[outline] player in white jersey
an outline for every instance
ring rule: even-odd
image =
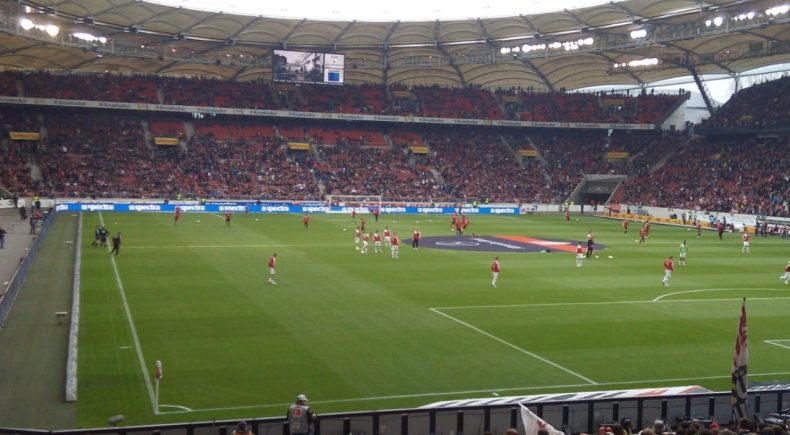
[[[383,232],[385,246],[389,248],[391,247],[391,232],[388,226],[386,226]]]
[[[790,284],[790,262],[789,260],[787,264],[785,267],[785,272],[783,276],[780,276],[780,280],[783,280],[786,285]]]
[[[376,230],[373,236],[374,248],[374,253],[378,254],[382,253],[382,238],[380,233]]]
[[[359,226],[357,226],[354,233],[354,238],[355,250],[360,250],[360,243],[361,231]]]
[[[680,265],[686,266],[686,260],[688,252],[687,240],[686,242],[685,240],[680,244],[679,259]]]

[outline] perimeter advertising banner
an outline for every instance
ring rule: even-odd
[[[296,204],[292,203],[265,203],[261,204],[245,203],[232,203],[187,204],[105,203],[60,203],[55,206],[55,211],[102,211],[125,212],[174,212],[177,206],[185,213],[197,212],[202,213],[223,213],[227,212],[238,213],[323,213],[349,214],[353,211],[360,213],[367,213],[372,211],[367,207],[328,206],[315,203]],[[380,210],[382,214],[452,214],[460,210],[454,207],[391,206],[382,206]],[[461,207],[460,212],[469,215],[515,215],[520,214],[519,207]]]

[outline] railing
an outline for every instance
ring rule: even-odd
[[[551,401],[528,404],[536,413],[556,427],[565,429],[566,433],[593,433],[599,424],[609,425],[625,417],[631,418],[636,428],[650,426],[657,417],[674,427],[680,418],[696,418],[704,422],[714,419],[726,423],[731,417],[730,393],[704,393],[687,395],[628,398],[605,398],[567,402]],[[322,415],[314,427],[314,434],[351,434],[379,435],[434,434],[480,434],[486,431],[501,433],[512,427],[523,431],[518,403],[505,400],[509,403],[482,406],[402,409]],[[124,435],[142,433],[177,435],[227,435],[236,425],[236,420],[189,423],[49,431],[28,429],[0,428],[0,434],[43,434],[66,435],[108,434]],[[749,393],[750,415],[767,417],[786,408],[785,398],[790,398],[790,385],[781,385],[785,389],[754,392]],[[288,428],[284,417],[246,420],[254,434],[261,435],[288,435]]]

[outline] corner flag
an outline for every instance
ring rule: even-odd
[[[548,431],[550,435],[565,435],[564,432],[557,430],[551,425],[539,417],[522,404],[520,404],[522,421],[523,422],[525,435],[537,435],[539,430],[544,429]]]
[[[156,381],[160,381],[163,377],[162,364],[160,360],[157,360],[155,364],[155,369],[156,369],[155,373],[155,377]]]
[[[741,313],[735,347],[732,370],[732,384],[731,391],[732,419],[736,422],[741,418],[747,416],[747,375],[748,357],[747,334],[747,321],[745,305],[745,297],[742,304]]]

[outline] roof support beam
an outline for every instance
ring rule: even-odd
[[[644,86],[645,84],[641,79],[632,72],[630,70],[626,69],[624,72],[633,79],[641,86]],[[601,57],[602,57],[611,63],[616,63],[614,58],[611,57],[603,53],[598,52],[600,53],[594,53],[596,54]]]
[[[712,103],[712,100],[702,79],[693,66],[691,66],[688,68],[702,96],[708,110],[711,115],[715,113],[715,109]]]
[[[441,54],[447,58],[450,65],[454,70],[458,76],[460,83],[462,87],[466,87],[467,83],[465,78],[460,68],[457,64],[452,58],[439,41],[439,37],[440,21],[436,19],[434,29],[434,37],[435,47]]]
[[[533,72],[547,87],[551,92],[556,92],[556,88],[540,70],[540,69],[535,66],[528,58],[520,58],[521,62],[528,68],[533,71]]]

